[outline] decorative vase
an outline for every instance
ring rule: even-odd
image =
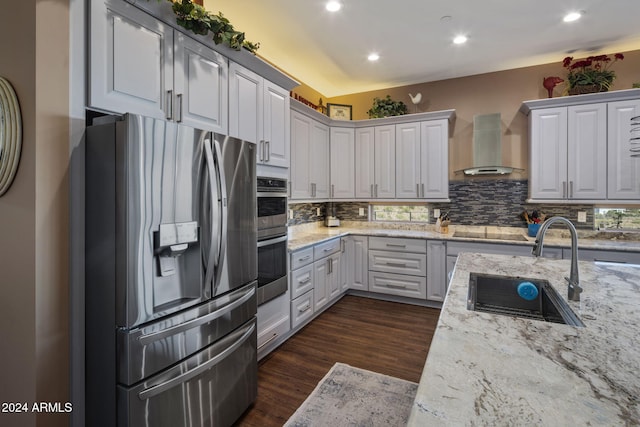
[[[608,91],[608,88],[600,85],[593,84],[591,85],[577,85],[569,89],[569,95],[575,95],[586,94],[591,93],[604,92]]]

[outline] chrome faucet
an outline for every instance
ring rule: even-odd
[[[568,299],[574,301],[580,301],[580,294],[583,290],[580,286],[579,282],[578,265],[578,255],[577,232],[573,224],[567,219],[563,217],[552,217],[544,222],[538,231],[533,249],[532,254],[537,257],[541,256],[543,248],[543,242],[545,234],[550,225],[556,222],[562,222],[566,224],[571,234],[571,261],[570,274],[569,278],[564,277],[568,282]]]

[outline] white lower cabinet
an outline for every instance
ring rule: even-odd
[[[258,334],[257,338],[258,352],[258,358],[262,358],[278,345],[282,343],[285,337],[291,328],[289,304],[290,301],[289,292],[258,306],[257,323]]]
[[[426,285],[427,262],[426,255],[426,240],[416,239],[393,238],[381,237],[369,237],[368,261],[369,275],[369,291],[413,298],[426,299],[427,292]]]
[[[341,287],[343,291],[350,289],[365,291],[369,291],[368,280],[368,236],[357,236],[351,235],[342,238],[343,246],[343,250],[341,260]]]
[[[427,240],[427,292],[426,299],[433,301],[443,302],[446,294],[448,282],[447,277],[447,242],[438,240]]]
[[[336,238],[290,253],[290,260],[291,271],[289,276],[291,287],[291,328],[297,328],[309,321],[318,313],[327,307],[345,291],[341,266],[343,251],[343,245],[340,238]]]

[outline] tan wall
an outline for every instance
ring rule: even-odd
[[[68,329],[68,184],[66,174],[69,156],[68,119],[68,0],[25,0],[12,4],[11,13],[0,13],[0,74],[12,83],[19,97],[23,126],[23,145],[19,167],[12,187],[0,199],[0,233],[3,245],[0,254],[0,338],[2,345],[0,402],[69,402]],[[0,425],[38,426],[68,426],[68,414],[4,414],[0,416]]]
[[[367,111],[371,108],[374,96],[382,98],[388,94],[395,100],[407,103],[410,112],[416,112],[416,108],[411,102],[408,94],[422,93],[422,102],[416,107],[419,112],[455,109],[457,118],[450,145],[450,177],[455,177],[454,172],[472,165],[472,132],[473,116],[477,114],[501,113],[503,128],[502,146],[503,150],[503,165],[526,169],[523,174],[511,175],[515,178],[526,177],[528,166],[528,131],[527,118],[519,111],[522,101],[536,99],[547,98],[547,92],[542,85],[543,78],[549,76],[566,77],[566,71],[559,62],[557,63],[420,84],[330,98],[327,102],[353,105],[353,120],[368,119]],[[618,76],[612,90],[629,89],[635,81],[640,82],[640,51],[625,52],[625,59],[612,65]],[[561,96],[563,88],[563,83],[554,90],[554,97]]]

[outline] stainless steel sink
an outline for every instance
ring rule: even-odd
[[[583,323],[571,309],[564,299],[556,292],[547,280],[509,276],[505,276],[471,273],[469,282],[467,308],[469,310],[519,317],[549,322],[566,324],[574,326],[584,327]],[[518,294],[518,286],[525,281],[533,283],[538,291],[538,297],[530,301],[523,298]]]
[[[483,231],[476,232],[470,231],[454,231],[453,237],[469,238],[488,239],[502,240],[515,241],[525,241],[529,240],[522,234],[508,233],[491,233]]]

